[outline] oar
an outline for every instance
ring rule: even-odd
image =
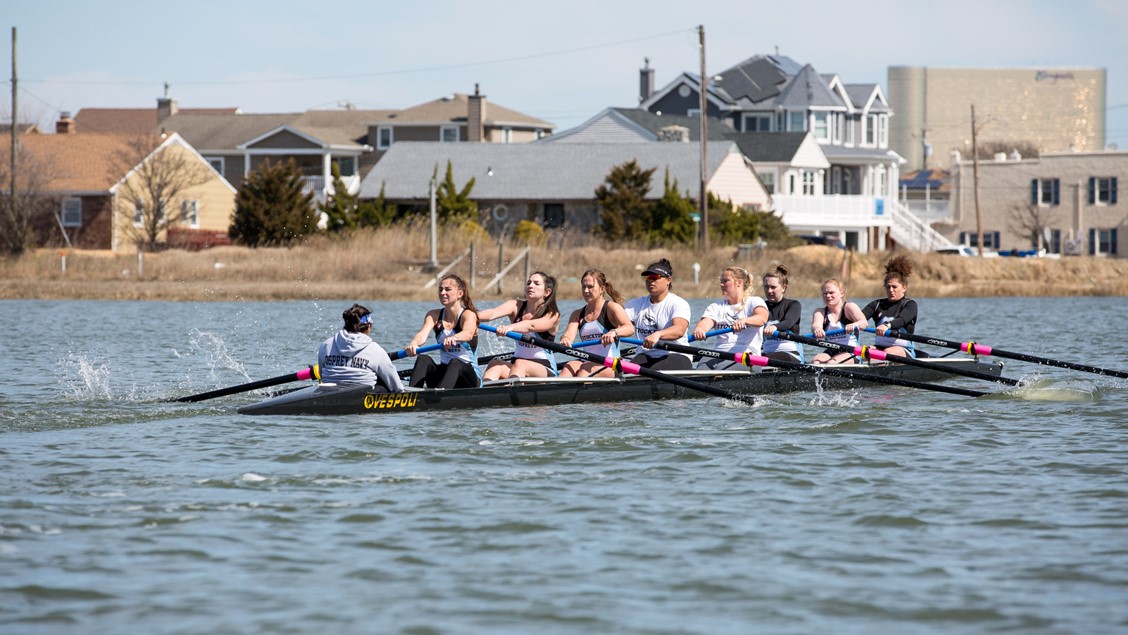
[[[487,364],[495,359],[505,359],[513,356],[513,350],[492,355],[479,357],[477,361],[479,365],[483,365]],[[417,349],[417,352],[424,352],[438,349],[442,347],[441,343]],[[403,369],[398,371],[398,375],[403,379],[409,378],[413,369]],[[391,358],[396,360],[402,357]],[[406,352],[401,350],[396,352]]]
[[[440,343],[430,345],[421,347],[416,349],[416,353],[424,353],[440,349],[444,346]],[[389,354],[389,358],[393,361],[409,356],[406,349],[401,349]]]
[[[272,378],[229,387],[175,399],[176,402],[196,402],[224,396],[292,382],[313,379],[320,379],[319,369],[317,365],[312,365],[303,370]]]
[[[996,356],[1039,364],[1122,378],[1128,378],[1128,372],[1096,367],[1053,359],[1002,350],[971,341],[961,343],[935,337],[899,332],[892,336],[904,339],[954,349],[976,355]],[[871,327],[865,330],[872,333],[876,330]]]
[[[938,385],[891,377],[878,376],[847,369],[832,368],[774,359],[747,353],[737,353],[718,351],[714,349],[686,346],[659,340],[656,347],[672,351],[693,354],[698,356],[719,359],[730,359],[746,366],[771,366],[791,370],[845,377],[868,382],[888,384],[973,397],[985,396],[991,393],[961,388]],[[632,338],[625,338],[621,341],[638,344],[642,343]]]
[[[517,333],[509,330],[504,336],[552,351],[606,366],[618,371],[639,375],[674,384],[685,388],[751,404],[755,401],[749,396],[741,395],[710,385],[642,367],[619,357],[600,357],[587,351],[555,343],[528,333]],[[482,324],[480,328],[497,334],[496,327]]]
[[[729,333],[735,330],[731,327],[726,327],[726,328],[710,331],[706,333],[704,339],[717,335]],[[825,333],[826,336],[842,334],[846,332],[845,329],[835,329]],[[688,339],[689,342],[698,341],[692,334]],[[814,333],[809,333],[806,337],[814,337]]]
[[[1019,386],[1020,382],[1016,380],[972,370],[945,367],[944,365],[922,361],[911,357],[889,354],[870,346],[850,346],[824,340],[786,333],[777,332],[775,336],[793,341],[821,347],[839,352],[847,352],[864,359],[895,362],[921,367],[940,372],[958,375],[1014,386]]]

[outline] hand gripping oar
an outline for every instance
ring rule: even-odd
[[[292,382],[313,379],[320,379],[319,366],[313,365],[297,372],[235,386],[228,387],[194,395],[177,398],[175,402],[196,402],[224,396]]]
[[[746,366],[769,366],[826,375],[845,377],[862,381],[895,385],[973,397],[985,396],[991,393],[961,388],[938,385],[891,377],[878,376],[847,369],[832,368],[774,359],[747,353],[738,353],[719,351],[713,349],[694,347],[659,341],[656,347],[672,351],[686,353],[716,359],[730,359]],[[641,341],[625,337],[622,341],[641,345]]]
[[[774,336],[839,352],[847,352],[864,359],[895,362],[921,367],[944,373],[959,375],[1014,386],[1019,386],[1021,381],[972,370],[945,367],[944,365],[922,361],[911,357],[889,354],[870,346],[848,346],[824,340],[786,333],[777,332]]]
[[[1007,351],[980,344],[974,341],[962,342],[955,342],[935,337],[899,332],[892,336],[904,339],[949,348],[966,352],[970,354],[1002,357],[1039,364],[1122,378],[1128,378],[1128,372],[1102,368],[1068,362],[1054,359]],[[876,330],[871,327],[865,330],[872,333]]]
[[[416,353],[423,353],[441,349],[444,345],[440,343],[430,345],[421,347],[416,349]],[[389,354],[389,358],[393,361],[409,356],[406,349],[401,349]]]
[[[735,393],[713,386],[643,367],[618,357],[601,357],[590,352],[552,342],[528,333],[517,333],[511,331],[503,334],[508,337],[555,352],[567,355],[609,367],[617,371],[643,376],[670,383],[689,389],[749,404],[755,403],[752,397]],[[497,334],[496,327],[480,324],[480,328]]]

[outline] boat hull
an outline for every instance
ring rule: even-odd
[[[703,398],[711,395],[659,380],[631,376],[620,378],[522,378],[489,383],[483,387],[447,390],[412,389],[398,393],[381,393],[364,386],[345,387],[326,385],[307,387],[240,408],[238,413],[250,415],[324,415],[379,414],[502,407],[548,406],[575,404]],[[834,375],[824,375],[806,372],[767,370],[763,372],[698,370],[676,373],[683,378],[743,395],[764,395],[821,389],[846,389],[882,385],[874,382]],[[930,369],[896,364],[838,365],[827,366],[889,378],[921,382],[937,381],[949,378],[950,374]],[[950,367],[977,371],[998,376],[1003,365],[982,363],[971,359],[932,360]]]

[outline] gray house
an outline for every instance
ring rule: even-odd
[[[360,198],[377,198],[383,187],[386,201],[406,206],[427,206],[432,176],[437,168],[439,180],[444,177],[447,162],[451,162],[454,180],[460,187],[472,178],[476,179],[470,197],[478,203],[484,226],[498,233],[521,220],[534,220],[546,228],[572,227],[586,232],[599,221],[595,192],[615,166],[634,160],[644,169],[655,168],[649,198],[661,199],[666,170],[682,192],[696,198],[700,181],[701,149],[699,143],[683,143],[555,144],[398,143],[390,147],[382,159],[361,182]],[[766,209],[771,197],[734,142],[718,142],[708,146],[707,190],[747,209]]]
[[[737,133],[810,133],[830,164],[800,178],[795,189],[783,193],[783,184],[777,183],[773,206],[790,228],[824,227],[838,234],[845,244],[858,250],[883,249],[898,244],[923,251],[951,243],[897,202],[899,167],[905,160],[888,148],[889,119],[893,114],[878,84],[846,84],[837,74],[822,74],[783,55],[757,55],[721,72],[704,86],[707,117],[724,121]],[[700,113],[702,84],[698,75],[683,72],[660,90],[651,92],[653,69],[643,68],[639,107],[664,117],[674,114],[696,117]]]

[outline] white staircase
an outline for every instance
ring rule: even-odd
[[[890,227],[890,234],[894,241],[905,248],[919,252],[930,252],[943,247],[955,247],[956,245],[923,221],[899,201],[886,199],[886,203],[893,205],[892,223]]]

